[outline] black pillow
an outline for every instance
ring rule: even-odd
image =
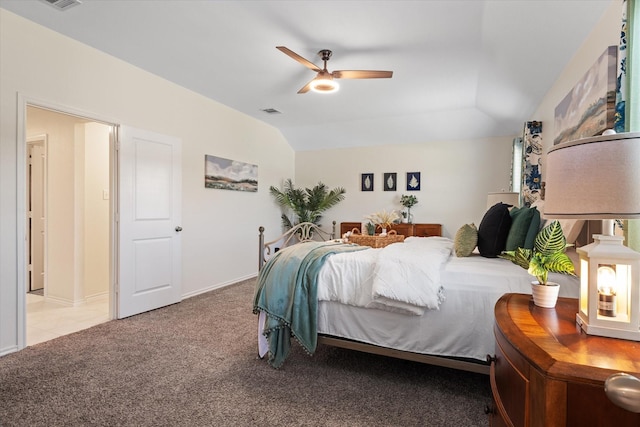
[[[506,243],[512,220],[509,211],[510,205],[502,203],[497,203],[486,212],[478,228],[478,249],[481,256],[491,258],[496,258],[501,252],[505,250]]]

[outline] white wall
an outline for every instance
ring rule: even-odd
[[[257,270],[257,229],[261,225],[273,230],[280,227],[279,210],[268,194],[269,185],[280,185],[283,178],[294,175],[294,152],[278,130],[238,112],[8,12],[0,8],[0,308],[0,354],[16,350],[18,343],[18,272],[16,246],[20,236],[16,236],[20,209],[16,201],[25,188],[18,188],[18,161],[24,148],[17,140],[18,96],[83,112],[100,119],[182,138],[183,228],[182,256],[183,260],[183,294],[187,296],[253,276]],[[258,165],[259,189],[257,193],[204,189],[204,154],[215,155]]]
[[[323,227],[328,228],[333,220],[340,222],[363,221],[365,216],[378,211],[402,210],[399,200],[402,194],[414,194],[419,202],[411,210],[415,223],[439,223],[443,225],[443,236],[453,237],[460,226],[466,223],[474,222],[478,225],[486,209],[487,193],[509,189],[512,145],[512,138],[495,138],[469,141],[445,142],[426,142],[422,144],[300,152],[296,153],[296,170],[295,185],[302,187],[310,187],[321,181],[330,188],[341,186],[346,189],[346,199],[324,215]],[[406,172],[421,172],[421,191],[406,192]],[[384,192],[382,182],[384,172],[397,172],[397,192]],[[360,183],[362,173],[374,173],[374,192],[362,192]]]
[[[110,247],[109,243],[110,229],[109,207],[110,199],[109,189],[110,179],[109,160],[110,150],[109,141],[110,126],[93,122],[79,126],[84,147],[84,183],[83,204],[84,208],[83,217],[83,257],[84,271],[82,283],[83,295],[82,300],[106,294],[109,290],[109,265]]]

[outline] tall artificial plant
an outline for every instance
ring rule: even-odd
[[[500,256],[511,261],[528,270],[529,274],[535,276],[541,285],[548,285],[548,273],[553,272],[572,275],[576,275],[573,263],[565,252],[567,246],[565,237],[559,222],[555,220],[539,232],[535,239],[533,249],[518,248],[514,251],[505,251]]]
[[[283,184],[282,190],[271,185],[270,192],[274,197],[278,205],[282,207],[284,211],[281,216],[283,226],[288,229],[302,222],[310,222],[318,225],[322,217],[322,213],[344,200],[346,191],[343,187],[339,187],[329,190],[326,185],[320,182],[312,188],[296,188],[291,179],[287,179]]]

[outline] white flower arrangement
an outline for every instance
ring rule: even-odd
[[[368,220],[382,229],[386,229],[390,227],[393,223],[401,218],[401,215],[395,210],[388,212],[386,210],[382,210],[384,211],[376,212],[364,218]]]

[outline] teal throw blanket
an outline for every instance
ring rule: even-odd
[[[261,310],[267,315],[263,332],[269,344],[269,362],[275,369],[282,365],[290,350],[292,334],[308,352],[313,355],[317,344],[317,280],[320,269],[327,256],[335,253],[368,249],[367,247],[350,244],[318,242],[304,242],[279,251],[265,264],[258,277],[254,302],[254,314]]]

